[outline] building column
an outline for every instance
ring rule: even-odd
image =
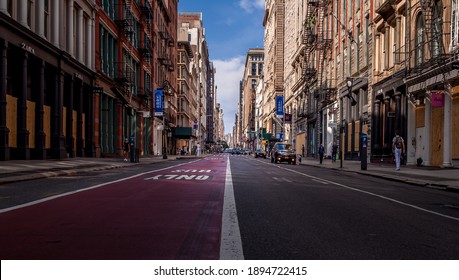
[[[396,18],[395,37],[395,49],[396,53],[395,55],[395,59],[394,63],[396,64],[400,63],[400,58],[401,52],[402,51],[398,50],[401,46],[401,39],[400,41],[401,35],[401,17],[397,12],[396,14]]]
[[[63,159],[67,158],[65,147],[65,138],[63,134],[63,103],[64,85],[65,75],[63,71],[58,68],[55,77],[55,83],[54,98],[52,116],[53,120],[52,143],[53,156],[57,159]]]
[[[374,132],[374,136],[373,140],[372,140],[375,148],[380,148],[381,146],[380,139],[381,141],[380,119],[381,121],[381,101],[377,99],[374,102],[374,126],[373,124],[372,129]]]
[[[408,102],[407,123],[408,127],[407,128],[407,136],[405,140],[406,151],[407,157],[407,165],[415,165],[416,163],[416,149],[417,145],[415,140],[414,142],[410,139],[416,139],[416,117],[415,113],[416,109],[416,105],[411,102]]]
[[[7,103],[6,99],[7,85],[7,53],[8,43],[5,39],[0,39],[0,161],[10,160],[9,134],[9,130],[6,125],[6,113]],[[2,3],[7,1],[0,1]]]
[[[91,19],[89,20],[90,24],[90,32],[88,32],[89,36],[88,42],[87,44],[90,51],[90,56],[88,56],[88,64],[90,69],[94,70],[95,68],[95,40],[92,38],[95,38],[95,13],[94,10]]]
[[[86,64],[88,68],[93,69],[94,69],[92,66],[92,51],[93,53],[92,46],[92,28],[91,30],[92,23],[92,19],[90,18],[88,18],[86,22],[86,27],[85,25],[86,33],[85,31],[86,37]]]
[[[84,55],[83,57],[84,50],[83,41],[84,43],[83,30],[83,20],[84,18],[83,13],[83,9],[79,8],[77,14],[77,37],[76,35],[77,43],[77,58],[80,62],[84,63]]]
[[[85,140],[84,138],[85,144],[85,155],[89,157],[97,157],[95,143],[96,127],[95,102],[96,98],[92,88],[85,93],[87,95],[87,99],[88,104],[83,103],[86,109],[85,112]],[[83,99],[86,96],[82,96]]]
[[[93,119],[92,119],[94,126],[92,131],[94,136],[93,140],[94,148],[93,152],[95,157],[100,157],[101,153],[101,138],[100,134],[101,132],[100,128],[101,118],[102,116],[100,108],[101,100],[101,94],[97,93],[94,93],[92,98],[93,102],[91,108],[92,113],[93,115]]]
[[[401,119],[402,114],[401,107],[401,94],[400,92],[396,92],[394,96],[395,98],[395,130],[400,132],[401,135],[403,135],[401,129]]]
[[[17,21],[24,26],[28,27],[27,20],[27,0],[17,0]],[[4,0],[3,0],[3,1],[7,2]]]
[[[45,37],[44,26],[45,28],[44,21],[44,0],[40,1],[36,1],[35,10],[35,30],[38,35],[44,38]]]
[[[424,135],[425,139],[424,144],[423,165],[425,166],[429,166],[431,165],[430,160],[431,162],[431,99],[426,96],[425,101],[425,131]]]
[[[17,106],[17,159],[30,160],[29,137],[29,132],[27,129],[27,95],[28,87],[27,83],[28,79],[28,53],[25,51],[21,51],[22,67],[21,80],[21,84]]]
[[[383,141],[383,148],[385,144],[389,145],[386,147],[391,147],[391,136],[389,132],[390,132],[390,123],[389,119],[390,105],[390,97],[385,97],[384,100],[384,104],[385,116],[384,120],[385,120],[384,126],[384,130],[383,132],[384,136]]]
[[[452,131],[451,126],[451,107],[452,102],[451,95],[447,92],[445,92],[444,103],[444,129],[443,134],[444,132],[443,139],[443,162],[442,166],[445,167],[452,167],[451,144]]]
[[[36,119],[35,123],[36,127],[35,142],[35,153],[34,158],[41,159],[46,159],[46,135],[44,131],[44,104],[45,72],[45,61],[41,60],[39,64],[39,96],[36,106]]]
[[[76,156],[79,157],[83,157],[84,155],[84,149],[83,128],[84,130],[83,123],[83,104],[84,84],[82,80],[80,80],[79,86],[76,92],[78,96],[76,99],[78,103],[76,104],[77,116],[77,129],[76,134],[77,132],[76,147]]]
[[[377,32],[375,35],[375,52],[376,54],[380,54],[381,53],[380,36],[381,35],[380,32]],[[378,55],[377,57],[376,55],[374,60],[375,66],[375,70],[376,74],[380,73],[381,67],[381,60],[382,60],[380,56]]]
[[[60,21],[59,23],[60,15],[60,9],[59,5],[61,1],[62,0],[50,0],[52,1],[51,5],[50,19],[51,23],[50,27],[51,31],[51,38],[53,45],[59,48],[60,44],[59,40],[60,38],[59,33],[60,35],[59,31]]]
[[[384,42],[386,46],[385,47],[385,59],[384,70],[389,69],[390,67],[390,61],[391,47],[389,37],[390,39],[390,26],[387,22],[385,25],[385,37],[384,35],[385,42]]]
[[[67,17],[67,31],[65,35],[66,36],[67,48],[68,53],[72,56],[75,56],[74,47],[74,17],[73,13],[74,7],[74,0],[68,0],[67,5],[67,9],[66,13]]]
[[[75,82],[73,76],[71,76],[69,80],[69,91],[65,93],[68,95],[68,104],[66,104],[66,137],[66,150],[70,158],[74,158],[74,142],[75,140],[73,136],[73,121],[74,123],[73,114],[73,108],[74,90],[74,86]]]

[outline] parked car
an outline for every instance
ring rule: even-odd
[[[255,159],[256,158],[260,157],[262,158],[266,158],[266,152],[261,149],[257,149],[254,154]]]
[[[243,154],[247,155],[251,155],[252,151],[249,149],[247,149],[243,151]]]
[[[290,164],[295,164],[296,162],[296,154],[291,144],[281,143],[283,142],[277,142],[279,143],[275,143],[271,151],[271,162],[274,163],[283,162],[287,162]]]
[[[235,153],[237,155],[242,154],[242,150],[239,148],[233,148],[232,152],[233,156]]]

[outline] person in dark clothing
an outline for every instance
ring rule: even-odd
[[[123,149],[124,161],[128,161],[127,156],[128,158],[129,150],[129,142],[128,138],[125,138],[123,145]]]
[[[336,160],[336,158],[338,150],[338,146],[335,141],[334,143],[333,141],[332,150],[332,162],[335,162]]]
[[[319,151],[318,150],[319,154],[320,164],[322,164],[324,156],[325,149],[323,145],[324,144],[320,144]]]

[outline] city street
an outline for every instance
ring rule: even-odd
[[[234,157],[231,161],[233,181],[245,259],[448,259],[456,259],[459,255],[459,194],[423,188],[366,176],[321,168],[270,163],[269,160],[256,160],[245,157]]]
[[[1,259],[220,259],[227,227],[240,229],[240,241],[244,259],[457,259],[459,252],[459,193],[415,186],[354,173],[302,165],[274,164],[268,159],[256,159],[251,156],[214,155],[208,157],[135,166],[108,171],[100,171],[0,185],[0,228]],[[225,203],[234,198],[238,220],[225,220]],[[234,197],[227,197],[225,191],[234,188]]]

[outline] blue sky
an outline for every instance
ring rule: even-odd
[[[217,100],[223,107],[225,129],[225,133],[231,133],[234,124],[238,101],[239,87],[239,83],[243,76],[246,54],[249,48],[263,48],[263,28],[262,24],[264,13],[264,0],[179,0],[179,12],[202,12],[203,16],[203,24],[205,29],[210,58],[213,62],[216,69]]]

